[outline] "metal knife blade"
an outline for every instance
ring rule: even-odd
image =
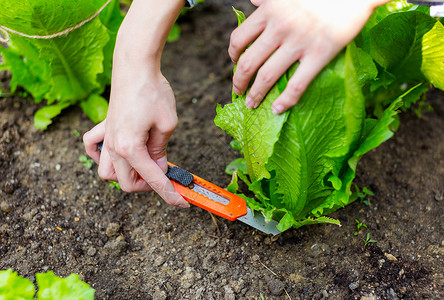
[[[258,213],[254,213],[251,209],[247,207],[247,214],[244,215],[236,219],[265,233],[268,234],[276,235],[281,233],[281,231],[277,229],[278,222],[274,221],[267,222],[262,214]],[[231,201],[211,191],[197,184],[194,184],[193,190],[198,193],[216,202],[226,205]]]

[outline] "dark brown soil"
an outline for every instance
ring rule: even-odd
[[[359,165],[358,186],[368,186],[375,193],[370,206],[357,202],[334,213],[333,217],[340,219],[343,226],[318,225],[285,232],[275,240],[241,223],[217,218],[217,228],[209,213],[196,207],[185,210],[169,207],[155,194],[127,194],[112,188],[97,176],[95,166],[90,170],[77,160],[85,154],[81,140],[74,132],[83,133],[94,125],[77,108],[69,110],[43,133],[33,128],[32,115],[39,107],[24,99],[10,98],[0,100],[0,269],[14,268],[21,275],[34,280],[34,273],[50,270],[61,276],[77,273],[96,290],[96,299],[260,299],[260,294],[269,299],[444,299],[444,222],[444,92],[432,91],[428,96],[435,110],[424,114],[420,119],[409,113],[402,115],[401,127],[395,137],[364,157]],[[209,1],[190,13],[182,22],[183,35],[179,41],[168,45],[164,57],[164,72],[175,90],[180,123],[169,144],[169,160],[221,186],[226,186],[230,178],[224,174],[225,165],[238,155],[228,145],[229,138],[213,124],[216,104],[230,102],[232,64],[226,52],[231,29],[237,25],[231,10],[231,4],[247,11],[251,9],[247,1]],[[369,226],[355,237],[356,219]],[[377,241],[364,248],[363,238],[368,234]]]

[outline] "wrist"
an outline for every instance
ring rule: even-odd
[[[113,57],[113,68],[126,69],[133,70],[137,73],[142,72],[146,72],[153,73],[156,71],[160,72],[161,56],[162,52],[161,50],[149,49],[142,45],[133,45],[117,41]]]

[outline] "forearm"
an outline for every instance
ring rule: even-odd
[[[169,33],[174,23],[185,3],[185,0],[134,0],[120,28],[118,33],[114,55],[115,62],[123,60],[127,62],[133,61],[138,64],[149,61],[151,63],[159,64],[158,68],[160,68],[160,59],[162,51]]]

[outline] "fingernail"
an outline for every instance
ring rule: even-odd
[[[252,98],[251,98],[248,96],[247,95],[246,102],[246,107],[251,109],[254,108],[255,108],[255,103]]]
[[[236,61],[232,59],[231,60],[235,65],[236,63]]]
[[[278,104],[276,105],[272,105],[272,110],[273,114],[277,115],[282,113],[284,111],[284,107],[282,105]]]
[[[233,88],[233,92],[237,95],[241,95],[242,93],[238,90],[240,89],[237,89],[234,85]]]
[[[183,208],[188,208],[191,206],[187,203],[185,204],[179,204],[178,207]]]
[[[167,159],[166,156],[163,157],[156,160],[157,165],[166,173],[168,169],[167,163]]]

